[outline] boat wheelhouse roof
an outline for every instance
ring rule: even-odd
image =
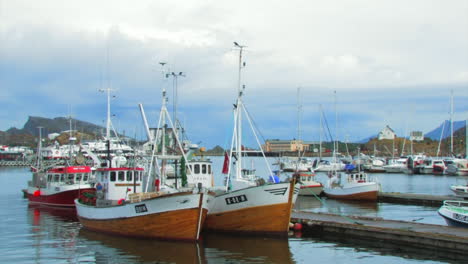
[[[97,171],[129,171],[133,170],[142,171],[144,170],[144,168],[138,167],[114,167],[116,168],[110,167],[112,168],[98,168]]]
[[[47,171],[49,173],[87,173],[91,172],[92,168],[89,166],[64,166],[62,167],[56,167],[52,168]]]

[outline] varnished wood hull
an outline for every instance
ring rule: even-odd
[[[198,240],[200,232],[208,212],[205,194],[191,194],[166,197],[159,197],[135,203],[127,203],[123,205],[103,208],[83,205],[76,201],[77,205],[78,218],[83,226],[87,229],[110,234],[133,237],[165,239],[174,240],[186,240],[193,241]],[[147,212],[137,216],[134,212],[137,207],[142,208],[143,204]]]
[[[299,184],[289,183],[282,183],[266,186],[258,186],[235,191],[225,194],[217,196],[214,201],[214,205],[210,206],[210,210],[208,214],[203,228],[206,230],[241,233],[256,233],[278,235],[287,235],[292,208],[299,191]],[[246,201],[232,204],[233,197],[243,197]],[[225,201],[231,201],[230,204],[225,204]]]

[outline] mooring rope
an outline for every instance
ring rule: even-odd
[[[339,211],[337,215],[341,216],[344,219],[349,222],[354,224],[363,225],[363,224],[357,221],[352,219],[340,212]],[[328,208],[328,207],[325,201],[322,199],[311,190],[307,190],[310,191],[317,200],[324,206],[329,209],[332,209],[332,213],[334,213],[332,208]],[[302,181],[301,183],[300,181],[301,186],[305,186]]]

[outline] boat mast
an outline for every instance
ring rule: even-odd
[[[238,75],[238,84],[237,82],[238,90],[238,94],[235,112],[236,114],[236,125],[235,123],[236,129],[236,153],[237,157],[236,168],[236,178],[240,178],[242,174],[242,128],[242,103],[243,88],[241,84],[241,71],[243,66],[242,63],[242,57],[243,49],[247,46],[241,45],[234,41],[234,45],[239,48],[239,52]]]
[[[41,160],[42,158],[41,154],[42,150],[42,128],[44,128],[40,126],[36,128],[40,129],[39,130],[39,138],[37,152],[37,161],[36,165],[37,169],[40,169],[42,164]]]
[[[322,158],[322,142],[323,124],[323,119],[322,121],[323,115],[323,111],[321,103],[319,106],[320,117],[319,132],[319,160],[323,159]]]
[[[451,132],[450,149],[450,153],[452,156],[454,152],[453,151],[453,90],[451,90],[450,105],[451,109],[450,110],[450,120]]]
[[[337,150],[338,152],[338,148],[337,135],[338,135],[337,128],[337,122],[338,116],[337,112],[336,99],[336,89],[334,92],[334,99],[335,117],[335,136],[334,145],[333,158],[333,162],[335,163],[337,162],[336,155]]]

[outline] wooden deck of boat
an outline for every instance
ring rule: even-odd
[[[463,200],[463,198],[452,195],[447,195],[443,196],[433,195],[421,194],[401,193],[395,192],[389,193],[379,192],[378,197],[378,201],[381,202],[405,204],[434,206],[438,207],[442,205],[444,200]]]
[[[305,212],[300,211],[293,211],[291,221],[294,223],[303,223],[303,234],[312,233],[318,234],[323,233],[330,233],[339,236],[353,237],[367,240],[384,241],[404,246],[425,249],[441,250],[461,254],[468,255],[468,229],[438,225],[424,224],[411,222],[388,220],[380,218],[355,217],[330,214]]]

